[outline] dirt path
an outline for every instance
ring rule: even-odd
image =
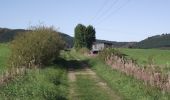
[[[74,100],[75,98],[78,94],[77,92],[76,94],[76,83],[75,85],[76,81],[76,76],[84,76],[89,78],[93,80],[94,82],[95,80],[95,85],[103,90],[103,92],[108,94],[110,96],[111,100],[121,100],[120,96],[119,96],[113,91],[108,87],[107,83],[106,83],[96,75],[96,73],[90,69],[87,65],[88,64],[83,64],[85,63],[81,64],[82,69],[80,70],[76,70],[72,68],[69,69],[68,76],[70,88],[69,95],[69,100]]]

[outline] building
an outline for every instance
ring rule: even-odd
[[[113,44],[109,42],[104,42],[106,41],[102,42],[94,42],[92,46],[92,53],[95,53],[93,54],[97,53],[102,50],[106,48],[112,48],[113,46]]]

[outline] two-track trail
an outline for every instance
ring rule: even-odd
[[[69,100],[121,100],[121,97],[114,91],[110,89],[106,82],[99,77],[96,73],[89,68],[88,64],[78,59],[74,60],[73,60],[71,64],[70,62],[68,74],[69,84]]]

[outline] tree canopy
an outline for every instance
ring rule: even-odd
[[[86,27],[86,26],[82,24],[78,24],[75,28],[74,33],[74,48],[79,49],[84,47],[90,49],[92,48],[92,45],[95,40],[95,32],[96,34],[95,28],[91,25],[90,25]]]

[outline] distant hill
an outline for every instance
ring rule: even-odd
[[[133,45],[134,48],[161,48],[165,49],[170,48],[170,34],[164,34],[160,35],[156,35],[151,37],[148,37],[148,38],[141,41]]]
[[[7,42],[9,42],[14,39],[15,36],[19,33],[28,31],[29,30],[21,29],[12,29],[4,28],[0,28],[0,43]],[[122,42],[110,41],[97,39],[96,42],[105,42],[110,43],[114,45],[114,47],[129,47],[136,43],[137,42]],[[65,41],[68,47],[73,47],[73,40],[74,38],[64,33],[60,32],[59,32],[62,37]]]
[[[14,38],[17,34],[21,32],[25,32],[27,30],[21,29],[12,29],[4,28],[0,28],[0,40],[1,44],[3,42],[8,42],[14,39]]]
[[[122,48],[128,48],[134,45],[135,44],[137,43],[135,42],[119,42],[113,41],[103,40],[97,39],[96,42],[100,42],[109,43],[113,45],[113,47],[118,48],[124,47]]]
[[[19,33],[28,31],[29,30],[21,29],[12,29],[4,28],[0,28],[0,43],[9,42],[14,39],[15,36]],[[59,32],[59,33],[63,39],[64,39],[67,44],[67,46],[72,47],[73,45],[73,37],[70,36],[66,34]]]
[[[64,33],[59,32],[62,37],[65,41],[67,45],[67,47],[71,48],[72,46],[73,48],[73,43],[74,45],[73,40],[74,38]]]

